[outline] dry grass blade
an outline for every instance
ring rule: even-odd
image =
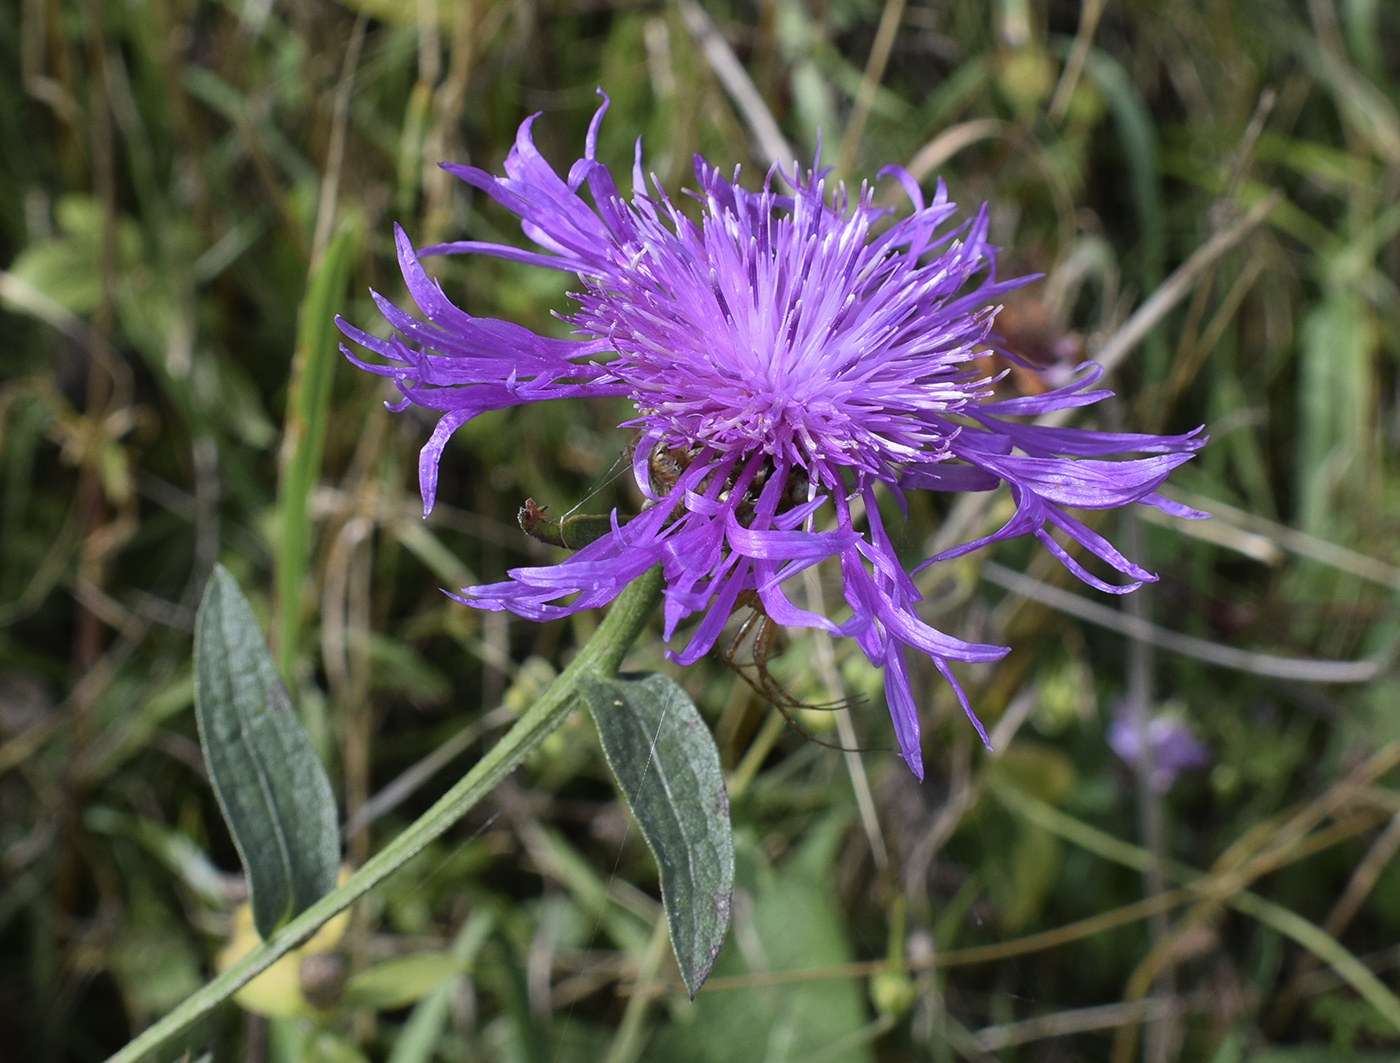
[[[1271,567],[1277,567],[1285,561],[1284,553],[1268,536],[1240,529],[1216,519],[1205,521],[1185,519],[1148,506],[1140,508],[1139,516],[1143,521],[1171,529],[1174,533],[1228,549]],[[1216,513],[1207,508],[1214,518]]]
[[[416,792],[436,774],[468,749],[485,733],[509,722],[517,713],[506,705],[490,711],[449,738],[375,794],[347,819],[342,828],[342,837],[349,838],[381,817],[391,812]]]
[[[61,304],[37,289],[25,279],[7,270],[0,270],[0,300],[44,322],[85,348],[91,349],[93,341],[91,330],[88,324]]]
[[[679,6],[687,27],[700,48],[715,75],[737,105],[749,127],[767,164],[785,166],[793,164],[797,159],[794,152],[746,70],[704,10],[693,0],[681,0]]]
[[[34,612],[43,602],[62,578],[81,546],[81,508],[76,499],[70,506],[61,529],[37,566],[19,597],[14,600],[0,604],[0,628],[16,623]]]
[[[1400,849],[1400,814],[1397,814],[1377,838],[1363,859],[1357,866],[1342,895],[1334,905],[1323,924],[1323,929],[1334,937],[1339,935],[1347,928],[1358,913],[1364,901],[1374,888],[1382,872]]]
[[[1149,1022],[1185,1014],[1189,1007],[1185,1001],[1169,997],[1156,997],[1148,1000],[1123,1002],[1056,1012],[1020,1021],[983,1028],[976,1033],[977,1042],[988,1051],[997,1051],[1011,1046],[1080,1033],[1115,1029],[1129,1022]]]
[[[1079,24],[1069,55],[1055,89],[1048,112],[1051,121],[1056,122],[1063,120],[1084,67],[1100,19],[1106,6],[1107,0],[1082,0]]]
[[[31,726],[24,731],[0,744],[0,774],[28,760],[53,736],[60,731],[64,724],[63,719],[56,715],[52,716]]]
[[[1226,254],[1241,243],[1264,222],[1285,196],[1276,189],[1227,228],[1215,234],[1172,273],[1091,357],[1110,373],[1147,335],[1167,313],[1189,294],[1201,277]],[[1047,414],[1037,419],[1037,424],[1062,425],[1074,411],[1067,409]]]
[[[1215,918],[1221,903],[1250,915],[1290,938],[1323,960],[1396,1028],[1400,1030],[1400,1000],[1331,935],[1290,910],[1249,892],[1245,887],[1255,879],[1296,859],[1307,842],[1351,832],[1355,822],[1340,821],[1311,837],[1306,833],[1346,804],[1359,790],[1400,763],[1400,742],[1383,748],[1291,817],[1278,817],[1276,822],[1259,824],[1229,847],[1201,881],[1205,895],[1178,921],[1171,933],[1152,948],[1126,981],[1125,999],[1143,999],[1159,972],[1174,961],[1174,952]],[[1127,1023],[1116,1031],[1113,1053],[1114,1063],[1129,1063],[1136,1045],[1137,1023]]]
[[[616,1034],[603,1063],[634,1063],[645,1044],[642,1024],[653,996],[645,990],[656,981],[657,975],[666,957],[668,938],[668,929],[664,913],[659,913],[655,921],[652,933],[638,965],[635,981],[643,990],[629,998]]]
[[[1214,522],[1229,524],[1247,533],[1263,537],[1283,549],[1380,585],[1400,590],[1400,567],[1242,510],[1223,502],[1176,488],[1167,487],[1163,493],[1175,500],[1210,512]]]
[[[911,972],[932,968],[946,968],[979,965],[1044,951],[1140,921],[1156,912],[1165,911],[1190,901],[1195,895],[1191,889],[1179,889],[1050,930],[990,945],[972,947],[940,953],[928,960],[909,960],[903,970]],[[798,970],[756,972],[745,975],[712,977],[700,991],[704,993],[749,989],[760,986],[788,985],[855,977],[868,977],[889,969],[888,958]],[[650,992],[657,995],[683,994],[686,990],[679,984],[654,987]],[[636,986],[622,985],[616,990],[622,997],[638,991]]]
[[[1198,374],[1205,360],[1215,348],[1229,325],[1234,321],[1242,303],[1264,271],[1265,265],[1260,256],[1254,254],[1236,277],[1210,321],[1200,333],[1185,332],[1169,375],[1167,386],[1168,401],[1174,401]],[[1202,298],[1202,307],[1211,287],[1210,283],[1202,283],[1196,291]]]
[[[863,829],[866,835],[877,870],[883,870],[888,862],[888,853],[876,810],[876,806],[858,746],[858,742],[850,712],[845,703],[844,685],[836,665],[831,636],[817,629],[814,633],[817,669],[826,688],[828,701],[839,706],[834,713],[844,762],[852,784]],[[815,568],[808,568],[803,574],[809,609],[820,615],[826,615],[823,593]]]
[[[1385,867],[1400,849],[1400,813],[1396,814],[1373,843],[1360,863],[1356,866],[1346,888],[1333,906],[1322,926],[1323,931],[1334,938],[1340,936],[1351,922],[1371,892]],[[1270,1018],[1269,1026],[1277,1032],[1287,1025],[1297,1003],[1305,994],[1309,976],[1321,965],[1316,954],[1306,953],[1300,959],[1294,976],[1282,992]]]
[[[1324,829],[1308,833],[1313,827],[1342,808],[1374,780],[1400,764],[1400,742],[1384,748],[1294,814],[1260,824],[1230,846],[1207,874],[1178,863],[1167,864],[1169,874],[1189,884],[1070,924],[999,943],[953,950],[906,962],[905,971],[983,964],[1046,950],[1136,922],[1187,903],[1226,904],[1283,925],[1282,908],[1252,894],[1240,901],[1251,881],[1328,848],[1373,826],[1375,815],[1349,816]],[[1148,851],[1074,819],[1042,801],[999,782],[991,791],[1018,812],[1068,841],[1113,862],[1141,870],[1152,860]],[[851,977],[867,977],[889,968],[887,959],[791,971],[764,971],[746,975],[710,978],[702,993]],[[1345,980],[1352,981],[1364,965],[1334,941],[1326,950],[1331,960],[1342,959]],[[1317,947],[1320,928],[1301,929],[1306,921],[1296,916],[1283,931],[1301,938],[1305,946]],[[683,986],[658,986],[650,993],[684,993]],[[624,997],[638,989],[624,984],[617,989]]]
[[[1222,667],[1275,679],[1335,684],[1364,683],[1376,678],[1390,667],[1400,647],[1400,640],[1394,640],[1377,654],[1355,661],[1331,661],[1279,656],[1230,648],[1202,639],[1181,634],[1006,568],[994,562],[987,562],[981,572],[985,579],[1013,593],[1079,619],[1148,643],[1162,649]]]
[[[320,263],[331,238],[334,225],[344,158],[350,100],[354,82],[355,71],[363,45],[368,22],[368,12],[362,9],[357,17],[346,49],[339,80],[334,97],[331,136],[320,190],[311,251],[311,265],[313,269]]]
[[[947,798],[906,859],[904,873],[905,890],[912,897],[918,897],[934,857],[957,829],[964,817],[980,797],[984,781],[989,777],[985,772],[975,780],[970,773],[971,742],[961,730],[955,744],[952,777]],[[1010,746],[1021,726],[1038,705],[1037,691],[1028,686],[1012,698],[991,732],[989,761],[993,763],[1002,756]]]
[[[841,143],[836,172],[837,177],[843,179],[851,173],[874,99],[885,71],[905,7],[905,0],[885,0],[880,20],[854,104]]]
[[[990,139],[1000,135],[1006,127],[1002,121],[995,119],[974,119],[948,127],[930,140],[910,159],[905,168],[915,181],[921,183],[934,173],[945,163],[960,151],[981,140]],[[880,194],[878,201],[883,207],[891,207],[899,200],[900,190],[896,187],[890,187]]]

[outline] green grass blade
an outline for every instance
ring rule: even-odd
[[[302,620],[302,592],[308,564],[310,524],[309,502],[320,474],[334,373],[340,359],[335,318],[344,305],[346,286],[358,246],[358,232],[345,225],[331,242],[322,261],[314,268],[300,312],[297,344],[293,362],[282,448],[278,504],[279,528],[274,561],[278,614],[276,629],[277,664],[284,678],[290,677]]]

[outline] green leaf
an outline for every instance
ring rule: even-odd
[[[431,1063],[449,1018],[455,981],[445,981],[437,985],[418,1002],[394,1041],[387,1063]],[[448,952],[463,971],[469,970],[496,924],[496,917],[490,908],[476,907],[464,922]]]
[[[358,1047],[334,1030],[309,1026],[295,1018],[282,1018],[269,1021],[269,1059],[299,1063],[369,1063],[368,1058]]]
[[[559,677],[525,711],[508,732],[436,804],[386,844],[343,883],[250,952],[238,960],[109,1058],[108,1063],[143,1063],[163,1046],[169,1045],[255,977],[293,949],[305,942],[319,927],[399,869],[449,829],[489,791],[519,765],[578,707],[579,682],[588,674],[615,674],[625,654],[661,603],[662,569],[657,565],[631,582],[617,598],[600,625]]]
[[[685,1021],[659,1025],[641,1058],[647,1063],[764,1063],[776,1059],[802,1063],[823,1058],[848,1063],[873,1063],[874,1051],[860,1039],[862,1030],[872,1030],[864,985],[855,977],[835,977],[811,982],[798,982],[752,989],[707,992],[697,997]],[[850,821],[845,812],[829,813],[812,827],[782,867],[775,869],[753,838],[737,838],[738,889],[750,902],[736,907],[736,930],[715,964],[715,977],[747,976],[766,971],[792,971],[848,964],[856,958],[839,904],[832,888],[834,859]]]
[[[81,316],[92,312],[100,299],[100,281],[94,255],[69,238],[55,238],[30,245],[16,257],[10,268],[11,273],[70,312]],[[24,309],[16,304],[6,304],[16,309]]]
[[[195,629],[195,704],[201,741],[212,784],[248,876],[255,927],[263,938],[335,888],[340,854],[335,801],[327,775],[291,705],[261,631],[235,579],[220,565],[216,565],[200,606]]]
[[[464,972],[468,965],[448,951],[424,951],[383,961],[354,976],[346,987],[345,1004],[351,1008],[369,1008],[382,1011],[396,1010],[414,1003],[426,995],[445,980]]]
[[[660,674],[637,678],[580,677],[580,688],[591,709],[608,763],[657,862],[673,949],[692,999],[708,975],[728,928],[734,876],[734,854],[728,802],[715,741],[691,700],[674,681]]]
[[[1347,534],[1346,519],[1364,493],[1367,480],[1366,456],[1371,449],[1373,366],[1379,335],[1372,311],[1355,287],[1336,282],[1325,298],[1305,315],[1300,332],[1301,347],[1298,365],[1300,422],[1297,433],[1299,515],[1302,528],[1315,535]]]

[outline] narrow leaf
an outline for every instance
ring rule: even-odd
[[[281,453],[278,495],[279,535],[275,553],[275,579],[278,601],[278,661],[284,676],[289,676],[301,625],[301,594],[306,571],[310,530],[309,501],[320,474],[335,366],[341,361],[334,318],[343,309],[345,290],[358,246],[357,231],[349,226],[341,228],[312,274],[300,310],[297,342],[293,359]]]
[[[660,674],[637,678],[582,677],[579,685],[593,715],[608,763],[657,862],[672,945],[682,975],[692,998],[706,979],[717,956],[729,922],[734,872],[734,853],[728,801],[714,739],[689,697],[674,681]]]
[[[219,564],[208,583],[195,625],[195,704],[200,737],[211,781],[248,877],[255,926],[264,940],[285,921],[296,916],[335,887],[340,854],[335,799],[323,766],[292,707],[262,633],[235,579]]]

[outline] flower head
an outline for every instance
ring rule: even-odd
[[[1168,792],[1179,772],[1204,766],[1211,761],[1211,749],[1197,738],[1191,728],[1177,713],[1168,711],[1153,715],[1141,726],[1133,719],[1128,704],[1119,704],[1106,735],[1108,745],[1121,760],[1140,769],[1144,763],[1150,764],[1149,782],[1158,793]],[[1151,757],[1144,757],[1144,742]]]
[[[877,487],[903,505],[905,490],[984,491],[1008,483],[1017,508],[1004,528],[925,560],[925,565],[1007,538],[1033,533],[1075,574],[1097,588],[1119,594],[1153,578],[1066,511],[1143,502],[1190,516],[1155,490],[1204,440],[1196,433],[1171,437],[1105,433],[1035,426],[1016,418],[1102,400],[1094,366],[1067,385],[1034,397],[998,401],[972,360],[987,348],[999,297],[1029,279],[997,280],[985,209],[959,224],[941,181],[930,203],[910,175],[890,167],[913,204],[910,215],[893,221],[865,185],[854,198],[816,171],[790,175],[791,194],[774,189],[775,172],[753,193],[696,158],[698,221],[693,221],[642,175],[639,141],[628,198],[594,154],[606,100],[591,123],[583,156],[563,179],[540,157],[526,120],[498,178],[472,166],[443,166],[515,214],[538,251],[472,241],[415,249],[396,227],[399,263],[424,322],[375,295],[396,336],[384,341],[342,322],[345,335],[389,364],[355,363],[396,382],[403,401],[443,413],[419,461],[425,511],[433,506],[439,458],[452,431],[480,412],[568,396],[623,396],[635,404],[633,474],[648,506],[558,565],[512,569],[506,582],[463,589],[463,602],[541,621],[607,603],[633,578],[659,563],[665,575],[664,635],[693,615],[700,619],[675,659],[690,664],[711,649],[738,602],[756,597],[772,621],[850,637],[884,673],[887,700],[903,759],[922,777],[918,716],[910,686],[907,650],[925,653],[969,708],[948,662],[992,662],[1007,649],[955,639],[920,620],[916,585],[895,554],[877,505]],[[478,253],[576,274],[581,285],[570,321],[580,339],[553,340],[506,321],[473,317],[451,303],[420,266],[419,254]],[[841,624],[791,603],[782,588],[791,576],[836,558],[851,616]],[[1130,579],[1115,587],[1090,574],[1050,535],[1053,526]],[[1133,451],[1147,457],[1103,461]]]

